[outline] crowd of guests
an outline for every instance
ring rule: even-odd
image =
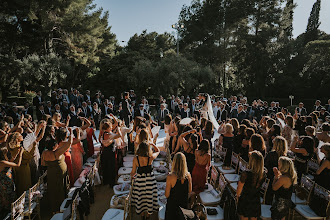
[[[212,160],[220,147],[227,148],[223,169],[230,169],[232,151],[249,163],[249,170],[242,173],[237,189],[238,213],[243,218],[256,218],[260,216],[260,199],[256,200],[261,185],[266,177],[271,180],[266,203],[273,204],[272,214],[279,220],[287,215],[287,210],[277,210],[276,204],[283,201],[288,203],[293,187],[307,171],[307,160],[315,159],[321,166],[316,172],[314,181],[329,190],[330,162],[330,129],[329,120],[330,100],[323,108],[318,100],[310,113],[300,103],[293,114],[275,102],[268,103],[257,99],[249,105],[245,96],[232,96],[228,98],[211,96],[212,111],[220,126],[219,130],[215,130],[211,121],[201,115],[200,111],[206,103],[206,94],[200,94],[194,98],[172,96],[168,102],[162,97],[158,98],[156,115],[150,115],[151,109],[145,96],[138,99],[133,91],[123,93],[119,102],[112,96],[108,99],[99,91],[91,97],[90,90],[81,95],[77,89],[67,90],[58,89],[52,92],[51,97],[45,98],[39,91],[33,101],[34,108],[27,103],[20,109],[14,102],[11,106],[1,106],[0,125],[0,218],[10,212],[10,204],[20,195],[37,181],[41,173],[47,170],[49,199],[53,213],[58,211],[61,203],[66,196],[66,191],[77,179],[87,158],[94,154],[93,139],[101,144],[101,172],[103,184],[116,185],[117,170],[123,163],[122,158],[129,151],[135,154],[131,176],[135,179],[133,187],[132,202],[137,213],[146,218],[153,212],[158,210],[157,185],[152,169],[152,163],[161,151],[156,145],[157,135],[152,134],[152,128],[158,125],[165,129],[166,137],[163,145],[170,153],[173,159],[171,171],[166,180],[165,194],[167,202],[165,219],[169,219],[182,214],[179,207],[188,209],[188,199],[198,198],[198,194],[204,190]],[[220,135],[218,145],[214,147],[212,139],[217,131]],[[100,129],[100,135],[95,138],[94,129]],[[188,123],[181,123],[189,117]],[[294,160],[290,159],[294,153]],[[321,152],[325,155],[322,159]]]

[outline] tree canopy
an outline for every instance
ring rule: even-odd
[[[201,91],[218,94],[222,93],[226,95],[240,93],[255,97],[286,97],[293,94],[297,97],[313,98],[326,96],[329,85],[329,56],[330,35],[319,30],[321,1],[316,0],[310,14],[305,32],[293,39],[293,13],[296,6],[292,0],[229,0],[192,0],[191,4],[183,6],[178,18],[178,24],[183,24],[183,28],[179,29],[180,43],[180,55],[175,54],[177,39],[171,34],[144,31],[134,34],[123,48],[119,45],[115,34],[111,32],[111,23],[107,11],[97,7],[92,0],[42,1],[30,0],[2,0],[0,4],[0,66],[0,90],[5,97],[17,91],[42,89],[46,93],[58,87],[73,87],[103,91],[108,95],[112,94],[117,95],[129,89],[133,89],[144,95],[151,96],[177,94],[194,94]]]

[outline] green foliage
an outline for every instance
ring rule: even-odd
[[[50,90],[59,86],[61,81],[67,77],[66,72],[70,72],[71,67],[67,60],[64,59],[53,53],[49,53],[51,54],[43,55],[31,54],[21,60],[17,61],[21,69],[22,77],[22,88],[25,89],[30,88],[37,89],[41,86],[47,94]]]

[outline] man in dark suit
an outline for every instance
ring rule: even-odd
[[[87,104],[87,101],[91,101],[90,91],[88,90],[86,90],[86,92],[84,96],[84,100]]]
[[[219,108],[220,107],[217,113],[217,121],[226,121],[228,113],[226,109],[225,110],[225,105],[222,103],[220,103],[220,104]]]
[[[39,106],[36,112],[37,119],[38,121],[42,120],[43,116],[44,114],[45,116],[44,106],[43,105],[39,105]]]
[[[124,99],[122,103],[122,112],[121,112],[124,122],[125,120],[125,125],[128,127],[129,126],[131,114],[129,100],[129,94],[130,93],[126,92],[124,94]]]
[[[53,115],[52,105],[53,104],[49,101],[48,100],[46,106],[44,110],[45,110],[45,114],[47,114],[51,116]]]
[[[78,126],[78,121],[79,119],[77,114],[75,110],[75,106],[72,104],[70,107],[70,112],[69,114],[70,118],[69,127]]]
[[[189,107],[188,109],[188,104],[186,103],[184,103],[183,108],[181,110],[181,117],[182,119],[191,117],[191,113]]]
[[[44,101],[42,97],[41,96],[41,91],[38,91],[37,94],[37,96],[33,98],[33,105],[37,108],[42,104],[43,104]]]
[[[306,116],[307,115],[307,111],[305,107],[304,109],[304,105],[301,101],[298,106],[295,111],[296,111],[296,113],[301,115],[302,116]]]
[[[63,116],[60,105],[58,104],[57,103],[54,107],[54,115],[56,113],[60,114],[62,119],[63,119]]]
[[[90,117],[92,112],[91,113],[90,108],[88,108],[87,104],[84,100],[84,102],[82,102],[82,107],[80,108],[81,110],[79,114],[79,116],[86,118],[89,118]]]
[[[24,115],[25,116],[28,114],[32,116],[33,118],[33,108],[29,106],[29,104],[27,101],[24,105],[24,110],[23,108],[22,112]]]
[[[67,101],[65,100],[63,100],[63,105],[61,107],[61,111],[63,115],[62,116],[63,118],[67,118],[68,114],[69,116],[70,110],[69,105]]]
[[[316,100],[315,104],[312,110],[313,111],[321,111],[322,107],[321,105],[321,101],[320,100]]]
[[[178,104],[175,108],[175,116],[181,116],[181,112],[183,108],[183,104],[182,103],[178,103]]]
[[[238,107],[237,115],[237,119],[239,122],[240,124],[246,117],[246,112],[242,109],[244,108],[243,105],[240,104]]]
[[[325,105],[326,112],[327,110],[330,114],[330,99],[328,99],[328,104]]]
[[[147,112],[144,108],[144,106],[145,105],[141,104],[139,105],[139,109],[137,109],[133,112],[135,113],[134,117],[139,116],[145,118],[147,114]]]
[[[70,103],[75,105],[75,107],[78,107],[79,105],[78,96],[78,92],[75,88],[72,92],[71,90],[70,96],[69,94]]]
[[[164,128],[164,123],[165,117],[168,113],[169,115],[169,110],[165,108],[165,104],[164,103],[160,105],[160,109],[158,111],[157,116],[158,124],[162,127],[160,128]]]

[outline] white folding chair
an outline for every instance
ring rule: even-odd
[[[239,160],[239,155],[233,152],[231,156],[231,165],[230,169],[225,169],[221,166],[222,167],[218,167],[219,172],[225,174],[234,174],[236,172],[240,159]]]
[[[11,204],[11,220],[19,220],[24,219],[24,207],[26,196],[26,192],[24,192],[16,201]]]
[[[270,179],[266,178],[266,179],[263,183],[261,187],[260,192],[262,196],[260,199],[262,204],[261,205],[261,214],[260,218],[264,220],[269,219],[271,219],[271,209],[270,211],[271,205],[265,205],[265,200],[266,196],[270,181]]]
[[[303,174],[301,178],[300,188],[304,196],[299,196],[301,197],[300,199],[298,195],[297,197],[297,189],[296,187],[296,192],[293,193],[291,199],[293,203],[298,204],[307,204],[311,195],[313,187],[314,187],[315,182],[307,176]]]
[[[221,196],[224,190],[227,183],[225,179],[221,173],[219,176],[218,187],[215,188],[211,190],[202,192],[199,194],[202,204],[204,204],[206,206],[211,206],[216,205],[220,202]]]
[[[319,165],[317,161],[313,159],[311,159],[307,161],[307,176],[312,180],[314,180],[314,175],[315,175],[317,170],[319,169]]]
[[[241,158],[240,159],[238,169],[238,174],[224,174],[224,176],[227,182],[229,183],[238,182],[240,178],[241,173],[247,170],[248,168],[248,163],[244,160]]]
[[[294,212],[296,212],[300,214],[303,218],[313,220],[327,220],[329,219],[330,203],[330,191],[322,187],[317,184],[315,184],[313,192],[315,196],[319,197],[317,198],[325,199],[327,202],[328,203],[325,211],[326,215],[327,216],[319,216],[311,209],[309,205],[297,204],[294,210]]]
[[[121,209],[117,209],[111,208],[106,211],[102,218],[102,220],[126,220],[130,215],[130,195],[128,195],[125,201],[125,206],[124,210]]]
[[[70,216],[69,220],[76,220],[77,218],[77,214],[78,198],[79,196],[78,193],[74,199],[71,204],[71,208],[69,207],[62,213],[58,213],[54,215],[51,219],[52,220],[59,220],[68,219],[69,215]]]
[[[31,216],[33,220],[36,216],[37,217],[40,219],[41,219],[39,201],[40,191],[38,191],[39,185],[39,180],[37,183],[28,190],[28,194],[26,194],[26,198],[24,212],[24,216],[27,216],[29,220],[30,218],[31,220]]]
[[[216,167],[214,166],[212,166],[211,169],[211,176],[209,180],[209,183],[207,183],[207,189],[203,190],[205,191],[209,191],[215,188],[216,188],[217,181],[219,176],[219,173]]]

